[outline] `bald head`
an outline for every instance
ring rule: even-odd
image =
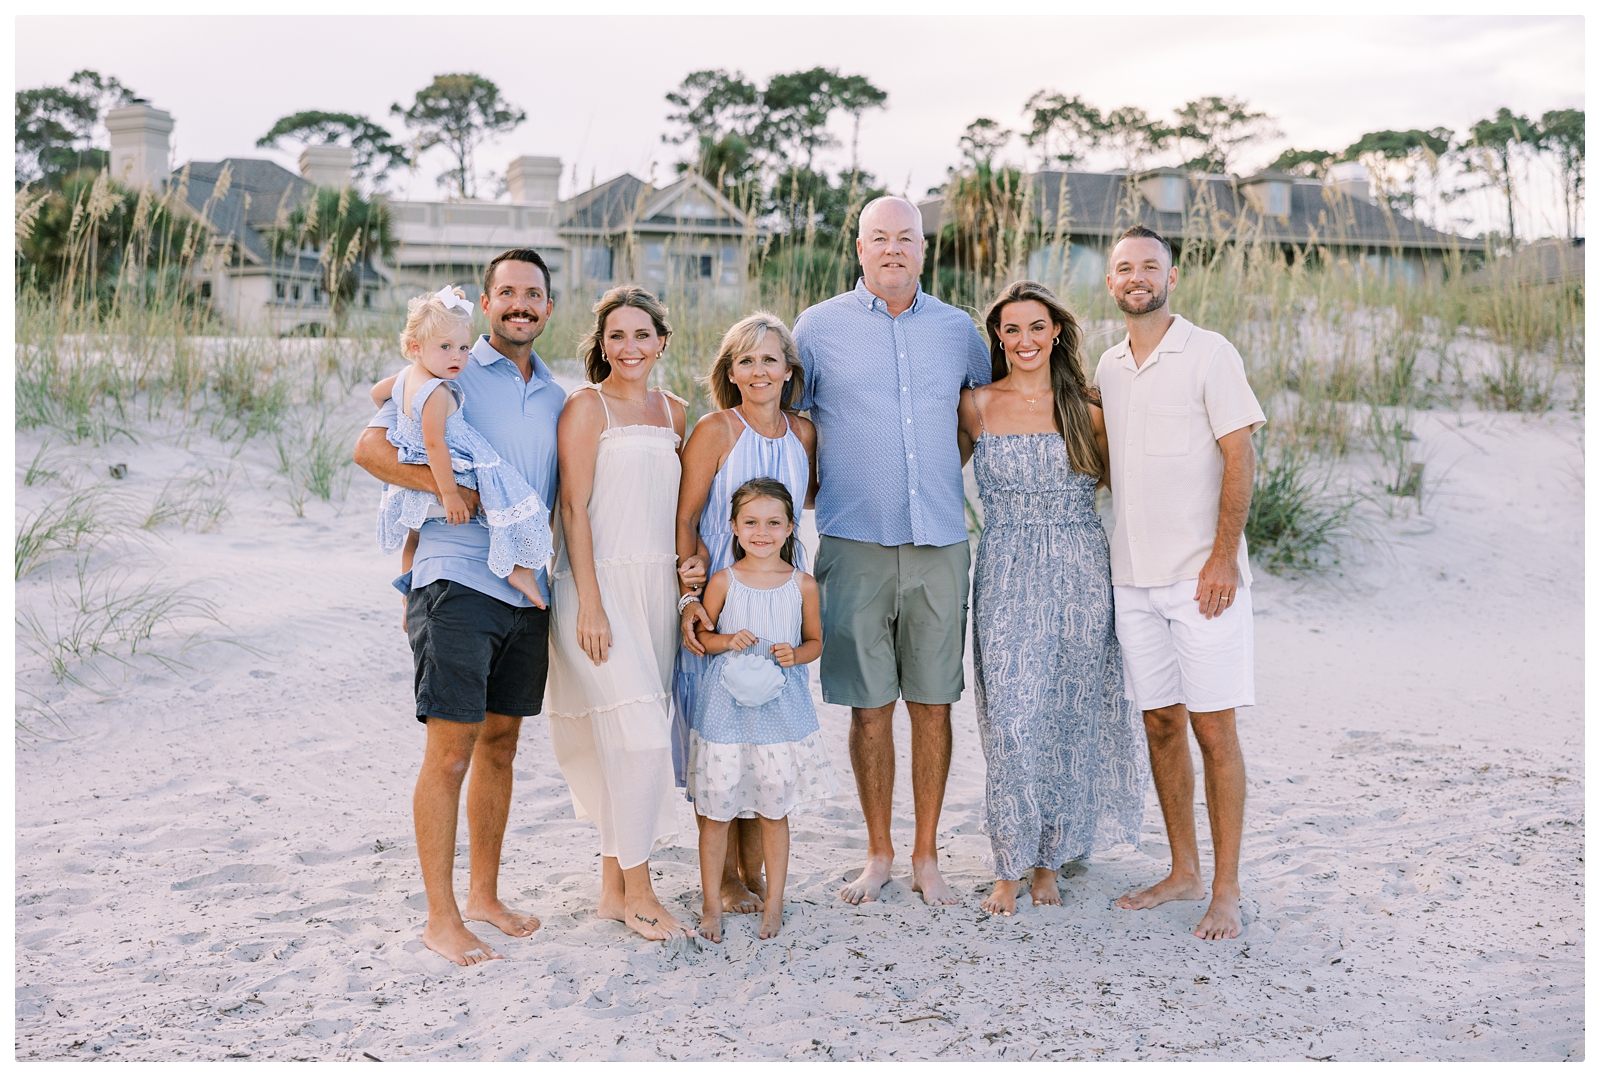
[[[893,196],[882,196],[871,201],[863,207],[858,224],[858,237],[866,238],[873,230],[895,233],[901,232],[909,226],[919,239],[923,236],[921,214],[917,207],[904,198]]]

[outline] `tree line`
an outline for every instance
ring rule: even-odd
[[[1503,107],[1459,133],[1447,128],[1369,131],[1341,150],[1288,148],[1266,168],[1319,178],[1340,162],[1360,162],[1368,168],[1378,195],[1396,212],[1416,214],[1425,181],[1444,204],[1477,190],[1489,188],[1504,200],[1509,244],[1517,244],[1517,197],[1529,166],[1541,161],[1551,166],[1561,185],[1566,235],[1574,238],[1580,221],[1585,179],[1585,115],[1582,109],[1553,109],[1534,119]],[[1246,150],[1261,142],[1281,137],[1272,117],[1237,97],[1205,96],[1186,102],[1166,120],[1129,105],[1104,111],[1078,97],[1041,89],[1023,104],[1021,129],[1015,131],[986,116],[969,124],[958,143],[965,171],[992,165],[997,154],[1018,135],[1042,168],[1077,166],[1093,151],[1101,151],[1120,167],[1133,173],[1155,163],[1173,164],[1187,171],[1227,174],[1237,169]]]

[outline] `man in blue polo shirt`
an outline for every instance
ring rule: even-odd
[[[961,389],[991,380],[990,353],[969,315],[920,291],[925,244],[918,209],[903,199],[887,197],[872,201],[861,211],[857,249],[863,276],[854,290],[814,305],[799,316],[793,331],[804,372],[803,400],[818,431],[817,551],[814,572],[819,586],[824,645],[819,677],[826,702],[851,706],[850,754],[868,833],[867,865],[840,893],[846,902],[874,901],[890,875],[894,854],[890,836],[895,765],[892,724],[895,701],[903,698],[910,717],[915,832],[911,858],[913,887],[930,906],[960,901],[937,867],[937,830],[951,757],[950,705],[960,698],[970,567],[956,414]]]
[[[486,921],[513,938],[530,936],[540,925],[538,918],[503,905],[497,892],[501,847],[512,795],[513,767],[522,717],[541,712],[547,671],[549,614],[488,569],[489,531],[479,516],[461,526],[430,518],[420,530],[407,599],[406,626],[413,653],[416,717],[427,725],[427,744],[412,803],[418,851],[428,902],[428,921],[422,936],[426,946],[461,966],[502,956],[465,927],[464,920]],[[512,249],[496,257],[487,267],[481,301],[491,332],[478,341],[456,382],[464,396],[462,415],[537,492],[548,506],[556,503],[556,428],[566,395],[532,347],[553,311],[548,267],[534,249]],[[380,410],[357,442],[354,461],[383,482],[439,494],[428,466],[401,464],[385,432],[396,421],[393,401]],[[458,907],[452,885],[461,786],[469,770],[467,810],[470,839],[469,891],[465,909]],[[547,603],[549,592],[545,569],[538,571],[538,586]],[[475,513],[476,492],[458,489]]]

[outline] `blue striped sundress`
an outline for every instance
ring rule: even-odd
[[[732,565],[731,499],[735,491],[748,480],[762,477],[780,480],[790,492],[795,504],[797,533],[810,477],[810,461],[786,414],[786,432],[778,438],[766,438],[750,428],[737,408],[731,409],[745,427],[714,479],[697,529],[709,553],[708,577]],[[712,659],[696,655],[680,645],[673,678],[672,754],[676,786],[686,789],[688,759],[689,723],[693,715],[697,688]],[[797,567],[807,571],[807,554],[797,546]]]

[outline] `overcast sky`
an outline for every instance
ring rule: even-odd
[[[1468,126],[1504,105],[1524,114],[1584,106],[1584,23],[1580,17],[1394,18],[1323,8],[1308,17],[1140,15],[1100,18],[1025,13],[967,18],[931,13],[893,18],[845,14],[864,6],[826,0],[807,17],[722,14],[635,14],[618,17],[518,16],[496,5],[437,5],[437,16],[329,17],[306,14],[26,16],[16,21],[16,86],[61,82],[81,67],[114,75],[175,117],[174,162],[262,154],[253,143],[279,117],[305,108],[365,113],[387,124],[390,103],[407,101],[437,73],[472,71],[492,79],[530,118],[518,130],[481,151],[480,169],[495,172],[521,153],[559,156],[565,164],[563,195],[626,171],[665,178],[681,150],[662,143],[667,93],[691,70],[709,67],[740,69],[758,82],[773,73],[822,65],[865,75],[889,94],[888,111],[867,116],[861,129],[861,163],[891,189],[917,197],[943,179],[963,127],[980,115],[1017,127],[1023,102],[1041,87],[1079,95],[1105,109],[1131,103],[1162,117],[1188,99],[1207,94],[1238,95],[1273,116],[1286,137],[1252,150],[1246,165],[1263,165],[1285,147],[1341,149],[1369,130]],[[425,160],[416,177],[395,180],[400,192],[435,198],[442,163]],[[1559,228],[1548,207],[1530,207],[1535,233]],[[1483,227],[1494,208],[1486,198],[1464,209]],[[833,154],[836,164],[848,160],[848,118],[835,125],[845,147]]]

